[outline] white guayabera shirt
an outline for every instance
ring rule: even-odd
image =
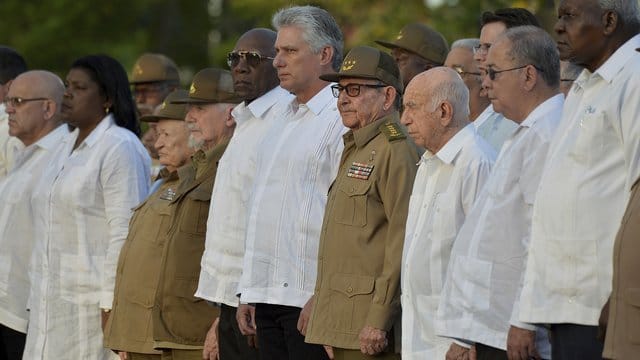
[[[31,145],[17,152],[15,165],[5,178],[0,180],[0,237],[0,302],[0,324],[26,334],[29,313],[25,310],[29,292],[28,266],[35,237],[33,225],[32,209],[30,200],[35,185],[42,177],[42,171],[55,155],[54,151],[68,132],[67,125],[61,125]]]
[[[492,147],[477,134],[473,125],[468,125],[451,138],[436,154],[426,151],[420,161],[410,200],[403,253],[401,276],[402,296],[402,359],[407,360],[443,359],[452,341],[435,336],[434,322],[452,246],[458,232],[490,173],[496,154]]]
[[[243,272],[238,289],[242,302],[275,304],[302,307],[313,294],[316,280],[318,247],[328,190],[337,173],[343,148],[342,134],[347,131],[343,125],[329,84],[305,104],[298,104],[296,100],[291,101],[286,107],[278,122],[271,128],[258,148],[256,177],[249,208]]]
[[[247,105],[243,102],[234,108],[232,114],[236,122],[235,131],[219,163],[212,195],[207,226],[205,249],[201,262],[201,271],[196,296],[214,302],[223,303],[229,306],[238,307],[237,287],[242,273],[249,196],[256,176],[256,165],[257,147],[282,110],[277,103],[289,102],[294,96],[278,86]]]
[[[485,187],[462,227],[454,244],[444,287],[437,314],[436,329],[438,334],[472,343],[479,343],[506,351],[508,331],[511,325],[530,330],[537,330],[536,345],[538,351],[543,358],[550,358],[550,347],[546,334],[546,329],[518,322],[518,302],[527,255],[530,233],[532,206],[549,145],[560,120],[564,96],[560,93],[548,99],[533,110],[519,126],[515,133],[504,144]]]
[[[77,130],[68,135],[57,149],[58,155],[44,171],[42,179],[37,186],[31,199],[34,215],[36,241],[30,267],[31,291],[28,303],[30,309],[29,322],[24,359],[111,359],[115,354],[103,347],[101,323],[101,308],[110,309],[112,304],[117,262],[121,247],[127,235],[131,209],[146,197],[150,181],[150,157],[140,141],[132,132],[116,125],[113,117],[110,115],[103,119],[82,143],[73,151],[73,147],[78,134]]]
[[[515,131],[519,127],[516,123],[504,117],[502,114],[495,112],[493,105],[489,105],[476,119],[473,123],[479,135],[493,147],[497,153],[499,153],[504,143]]]
[[[526,322],[547,323],[570,323],[597,326],[601,309],[611,292],[613,245],[630,193],[631,186],[640,175],[640,71],[640,55],[634,50],[640,46],[640,35],[636,35],[621,47],[594,73],[584,70],[576,80],[567,98],[561,125],[550,149],[533,212],[531,248],[528,261],[522,297],[521,320]]]

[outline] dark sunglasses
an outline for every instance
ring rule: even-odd
[[[273,57],[262,56],[262,55],[255,51],[234,51],[227,54],[227,64],[231,69],[239,64],[241,58],[244,58],[248,66],[255,67],[259,66],[262,61],[269,60],[273,60]]]
[[[494,81],[495,79],[497,74],[505,72],[508,72],[516,70],[522,69],[530,65],[534,67],[538,71],[542,72],[542,69],[541,69],[534,65],[530,64],[525,65],[513,68],[501,70],[497,70],[497,71],[490,67],[487,68],[486,73],[490,80]]]

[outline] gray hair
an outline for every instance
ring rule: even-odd
[[[510,41],[511,47],[509,54],[514,59],[517,64],[522,65],[530,64],[534,65],[547,85],[551,87],[557,87],[559,84],[560,70],[560,63],[558,51],[554,41],[547,32],[537,27],[528,25],[511,28],[506,31],[503,36]]]
[[[463,119],[467,122],[470,114],[469,103],[469,91],[467,87],[460,77],[456,73],[451,70],[456,76],[451,76],[439,83],[433,89],[433,91],[430,95],[430,110],[435,110],[437,106],[446,101],[450,103],[453,108],[454,120],[458,123]]]
[[[470,51],[473,51],[474,47],[475,47],[479,46],[480,42],[481,41],[477,38],[464,38],[466,39],[461,39],[457,40],[452,43],[451,47],[452,51],[455,48],[462,48],[466,49]]]
[[[611,10],[616,12],[625,25],[636,25],[640,24],[640,14],[638,0],[599,0],[598,2],[600,7],[604,10]]]
[[[331,46],[334,50],[334,55],[332,61],[332,68],[337,71],[342,63],[343,51],[343,35],[337,23],[330,13],[323,9],[313,6],[294,6],[287,8],[281,9],[274,14],[272,20],[273,27],[278,31],[281,27],[292,26],[298,26],[302,31],[304,40],[311,48],[314,53],[318,53],[326,46]]]

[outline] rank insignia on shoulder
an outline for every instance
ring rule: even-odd
[[[389,141],[393,141],[406,138],[405,134],[398,124],[394,122],[388,122],[380,126],[380,128],[382,133],[386,136]]]
[[[176,194],[175,190],[172,189],[172,188],[168,188],[160,195],[160,199],[164,200],[173,201]]]
[[[368,164],[356,162],[353,162],[351,166],[348,171],[347,176],[353,178],[361,179],[364,180],[368,180],[373,170],[374,166],[373,164]]]

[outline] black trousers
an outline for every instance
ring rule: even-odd
[[[507,353],[505,350],[499,349],[479,343],[475,344],[477,356],[477,360],[508,360]]]
[[[597,340],[598,326],[589,326],[573,324],[552,324],[550,330],[552,353],[552,360],[572,360],[576,359],[585,360],[601,360],[603,351],[603,343]]]
[[[260,303],[256,305],[255,313],[260,357],[261,360],[327,360],[328,358],[323,346],[315,344],[308,344],[304,342],[304,337],[297,329],[297,322],[302,308],[279,305],[264,304]]]
[[[220,360],[259,360],[258,350],[248,345],[247,337],[241,334],[236,319],[236,312],[237,308],[222,304],[220,311],[220,318],[218,328],[219,342]]]
[[[13,360],[21,360],[25,346],[26,334],[19,332],[0,324],[0,359]]]

